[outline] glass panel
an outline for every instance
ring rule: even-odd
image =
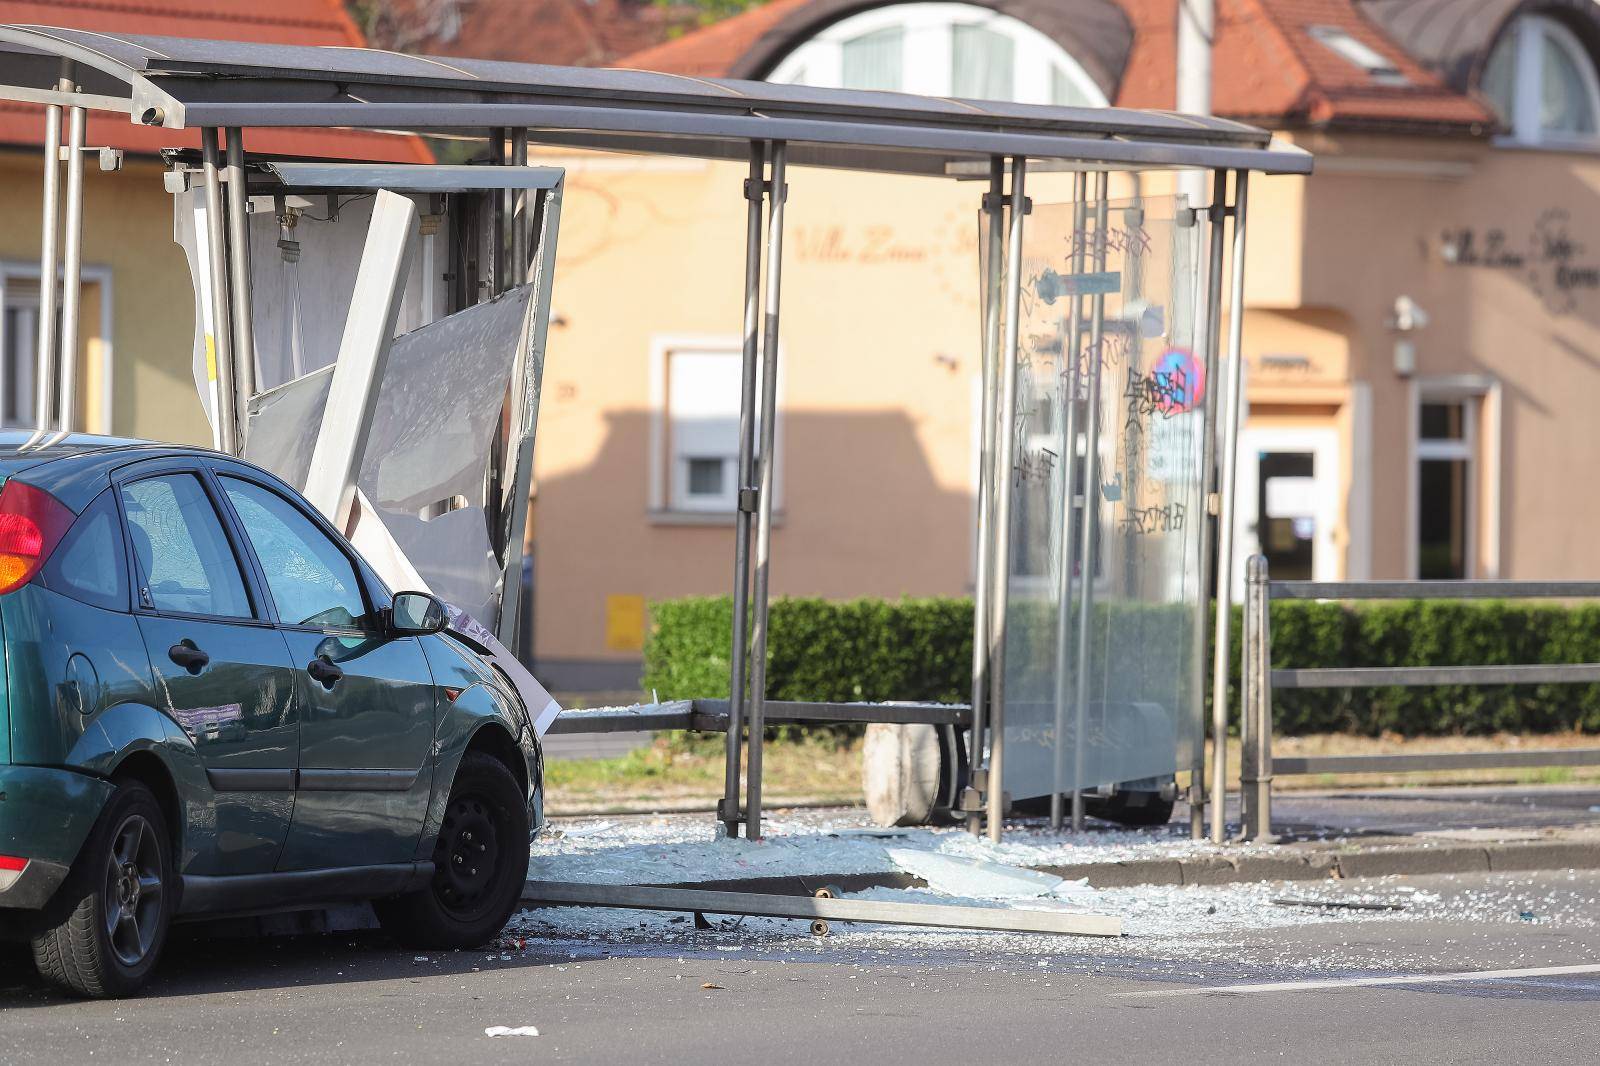
[[[1490,101],[1504,124],[1511,125],[1515,117],[1514,94],[1517,46],[1517,32],[1515,27],[1510,31],[1504,34],[1491,53],[1480,82],[1480,89]]]
[[[1571,134],[1591,134],[1596,132],[1596,118],[1588,84],[1579,65],[1588,62],[1587,56],[1577,55],[1560,39],[1547,30],[1541,36],[1541,99],[1540,120],[1541,130]]]
[[[532,287],[524,285],[484,303],[440,319],[394,340],[356,485],[408,561],[438,597],[480,620],[497,618],[501,566],[489,535],[489,465],[502,431],[502,415],[516,357],[528,334]],[[303,488],[331,385],[332,368],[326,368],[254,398],[244,457]]]
[[[281,496],[251,483],[221,477],[224,489],[237,513],[266,576],[267,584],[281,623],[324,626],[355,626],[368,614],[354,566],[313,522]]]
[[[1087,227],[1075,230],[1073,204],[1036,205],[1027,222],[1023,272],[1009,590],[1006,624],[1005,788],[1018,798],[1167,776],[1190,761],[1194,744],[1192,689],[1193,631],[1199,600],[1204,373],[1194,354],[1194,294],[1199,232],[1178,224],[1172,197],[1110,203],[1104,229],[1096,229],[1092,204]],[[1089,447],[1098,454],[1099,474],[1088,490],[1097,512],[1093,566],[1085,567],[1081,488]],[[1078,703],[1080,615],[1088,596],[1084,703]],[[1086,438],[1090,408],[1098,407],[1099,434]],[[1097,396],[1087,387],[1090,368],[1100,370]],[[1080,731],[1084,739],[1081,760],[1074,747]]]
[[[127,611],[127,600],[124,543],[111,492],[106,491],[81,513],[45,566],[41,580],[46,587],[89,604],[107,609]]]
[[[227,617],[249,617],[252,613],[238,564],[211,503],[196,477],[187,473],[145,479],[122,487],[122,495],[136,560],[142,577],[141,600],[145,606],[161,611]]]
[[[3,407],[0,411],[0,424],[17,427],[30,426],[34,421],[34,372],[37,356],[37,331],[39,315],[37,306],[11,306],[4,308],[4,357],[3,378],[5,385]]]
[[[1307,453],[1265,452],[1258,455],[1257,537],[1261,552],[1268,560],[1270,576],[1278,580],[1309,580],[1313,578],[1316,495],[1314,455]]]
[[[1050,69],[1050,103],[1061,106],[1076,106],[1080,107],[1095,106],[1096,102],[1081,89],[1079,81],[1063,67],[1056,65]]]
[[[1423,579],[1461,579],[1467,576],[1466,540],[1468,491],[1470,463],[1463,459],[1429,459],[1419,462],[1419,577]]]
[[[720,458],[688,458],[688,490],[691,495],[702,496],[721,496],[723,492],[723,474],[724,460]]]
[[[952,96],[971,99],[1010,100],[1015,98],[1014,80],[1015,44],[1011,37],[982,26],[966,24],[952,25]]]
[[[1425,440],[1463,440],[1465,435],[1465,406],[1461,403],[1422,403],[1420,411],[1420,437]]]
[[[902,27],[894,26],[871,32],[844,42],[841,48],[841,79],[843,88],[898,91],[903,87],[902,68],[905,32]]]

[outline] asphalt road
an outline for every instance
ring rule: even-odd
[[[25,957],[0,954],[0,1062],[134,1063],[433,1062],[889,1063],[1101,1062],[1578,1063],[1600,1057],[1600,873],[1473,875],[1319,885],[1317,899],[1435,900],[1427,906],[1389,912],[1280,907],[1260,894],[1302,889],[1209,889],[1226,927],[1181,929],[1094,943],[1001,935],[843,929],[820,941],[780,921],[700,932],[659,919],[636,934],[626,912],[553,911],[522,924],[532,937],[521,947],[417,957],[370,933],[270,939],[220,939],[192,929],[175,945],[154,989],[136,1001],[91,1003],[62,999],[32,977]],[[536,1026],[538,1036],[485,1036],[495,1026]],[[1457,976],[1472,971],[1500,971],[1495,978]]]

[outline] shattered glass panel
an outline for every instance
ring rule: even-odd
[[[525,342],[533,288],[530,284],[396,338],[381,385],[356,485],[397,545],[434,593],[477,618],[492,622],[497,616],[501,564],[490,535],[489,470],[501,430],[502,411],[518,353]],[[333,368],[326,368],[257,397],[252,406],[244,457],[274,472],[299,489],[304,486],[331,383]]]
[[[1194,294],[1199,232],[1178,222],[1172,197],[1108,203],[1104,227],[1097,226],[1097,204],[1090,203],[1078,227],[1073,204],[1035,205],[1025,229],[1014,451],[1009,593],[1006,617],[1004,788],[1018,798],[1167,776],[1191,761],[1193,628],[1200,594],[1204,372],[1196,355]],[[1099,469],[1088,498],[1095,503],[1093,563],[1088,565],[1082,529],[1087,449],[1097,450]],[[1088,425],[1096,407],[1099,427],[1091,440]],[[1091,367],[1099,369],[1098,388],[1091,391]],[[1087,618],[1086,649],[1079,618]]]
[[[489,301],[420,328],[395,340],[381,388],[357,484],[389,532],[436,595],[486,621],[497,618],[501,565],[489,537],[489,461],[501,433],[502,411],[516,357],[526,338],[533,286],[524,285]]]
[[[318,430],[321,425],[332,381],[331,365],[255,397],[250,403],[248,428],[243,458],[273,472],[298,489],[303,489],[306,484]]]

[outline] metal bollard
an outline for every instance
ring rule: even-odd
[[[1268,563],[1264,556],[1256,555],[1247,560],[1245,606],[1241,668],[1242,705],[1241,710],[1241,783],[1244,839],[1254,841],[1275,840],[1271,830],[1272,732],[1270,605]]]

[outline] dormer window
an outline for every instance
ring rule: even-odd
[[[1577,36],[1561,23],[1547,16],[1531,15],[1516,19],[1497,42],[1484,69],[1479,85],[1518,142],[1557,146],[1593,146],[1600,143],[1600,87],[1593,60]]]
[[[983,7],[963,3],[933,2],[894,4],[865,11],[832,24],[788,54],[769,75],[769,81],[816,86],[911,92],[934,96],[1092,107],[1108,104],[1103,91],[1058,43],[1017,19]]]

